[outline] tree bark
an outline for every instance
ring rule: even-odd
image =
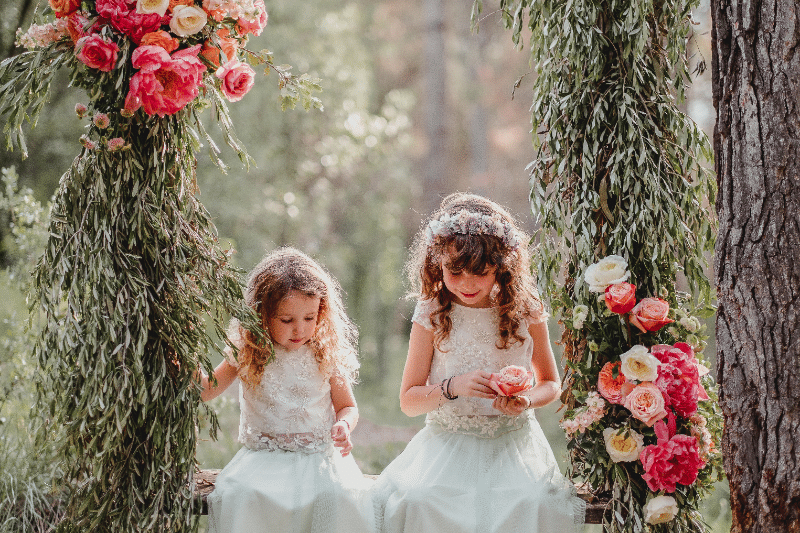
[[[718,380],[725,427],[722,443],[725,469],[731,485],[732,533],[800,532],[800,327],[800,107],[800,23],[797,3],[784,0],[712,0],[713,96],[717,117],[714,139],[719,194],[717,200],[719,228],[715,259],[718,306],[716,327]]]

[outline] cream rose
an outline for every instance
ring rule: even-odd
[[[647,348],[641,345],[636,345],[620,356],[621,362],[621,368],[620,370],[628,381],[636,381],[640,382],[651,381],[655,381],[658,376],[658,369],[660,362],[655,356],[651,354]]]
[[[645,518],[645,522],[652,524],[658,524],[671,521],[678,514],[678,508],[676,500],[670,496],[663,495],[652,498],[648,501],[644,508]]]
[[[627,269],[627,261],[620,256],[614,255],[610,255],[587,267],[584,278],[591,292],[603,293],[607,287],[614,284],[625,282],[629,278],[630,273]]]
[[[179,36],[184,37],[200,32],[205,26],[207,22],[207,16],[204,10],[195,6],[176,5],[173,9],[171,19],[169,25],[173,33]]]
[[[643,448],[643,436],[637,432],[629,429],[616,429],[611,427],[604,429],[603,433],[606,449],[613,462],[623,462],[638,461],[640,452]]]
[[[650,382],[645,382],[634,387],[624,398],[624,407],[630,411],[632,416],[651,427],[659,420],[667,416],[663,394],[657,386]]]
[[[137,0],[136,9],[136,13],[143,14],[157,14],[163,17],[168,9],[170,2],[169,0]]]

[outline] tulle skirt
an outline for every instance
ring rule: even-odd
[[[429,419],[427,425],[409,443],[405,449],[380,475],[373,490],[378,530],[385,533],[566,533],[580,530],[584,521],[585,503],[576,497],[573,485],[560,473],[552,451],[533,413],[521,414],[525,419],[502,417],[465,417],[444,426]],[[490,431],[480,419],[489,422]]]
[[[374,510],[369,491],[372,482],[364,477],[351,455],[344,457],[332,445],[326,450],[318,453],[241,449],[218,476],[215,489],[209,497],[209,528],[211,533],[371,533],[375,531]]]

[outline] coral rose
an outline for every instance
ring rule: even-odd
[[[105,72],[113,70],[115,66],[119,49],[118,45],[114,42],[105,39],[97,34],[83,37],[77,42],[75,48],[77,58],[89,67]]]
[[[49,4],[57,18],[62,18],[68,16],[79,9],[80,7],[81,0],[49,0]]]
[[[179,46],[179,41],[171,36],[168,32],[161,30],[149,33],[148,33],[143,36],[141,41],[141,45],[150,45],[159,46],[164,49],[169,53],[175,51]]]
[[[236,39],[228,37],[230,32],[227,28],[222,28],[217,31],[217,44],[215,44],[209,39],[204,42],[201,54],[203,56],[216,67],[226,63],[236,58],[237,43]],[[220,58],[220,50],[224,56],[224,60]]]
[[[658,421],[667,416],[663,395],[656,385],[649,382],[645,382],[636,386],[626,395],[623,403],[624,407],[630,411],[632,416],[649,426],[651,426]]]
[[[636,327],[644,333],[657,331],[667,324],[674,322],[674,320],[667,318],[669,310],[669,304],[665,301],[659,298],[651,298],[643,298],[631,311],[630,318],[630,323]]]
[[[626,314],[633,308],[636,303],[635,289],[635,285],[626,282],[610,285],[606,287],[604,297],[607,308],[614,313],[619,314]]]
[[[489,385],[499,396],[512,396],[530,389],[532,386],[533,377],[531,372],[519,366],[512,365],[504,367],[499,373],[491,373],[489,380]]]
[[[679,509],[676,501],[672,496],[661,495],[653,498],[648,501],[644,507],[645,521],[651,524],[657,524],[669,522],[677,515]]]
[[[689,485],[693,484],[697,478],[697,474],[704,464],[700,456],[697,441],[693,436],[678,434],[670,437],[668,428],[662,420],[656,424],[655,430],[658,440],[657,444],[647,446],[641,451],[640,459],[645,471],[642,477],[647,482],[649,489],[655,492],[662,490],[670,493],[676,491],[676,484]]]
[[[621,362],[609,362],[604,365],[599,374],[597,388],[599,393],[608,401],[613,404],[622,404],[623,400],[622,387],[626,383],[626,379],[619,369]],[[614,372],[618,374],[614,378]]]
[[[216,76],[221,79],[221,88],[223,93],[229,101],[234,102],[241,100],[254,84],[255,76],[254,70],[248,65],[237,60],[231,60],[219,68],[216,72]]]
[[[621,371],[627,380],[632,381],[655,381],[658,375],[659,360],[649,352],[647,348],[641,345],[635,345],[630,349],[621,355]]]
[[[603,433],[606,449],[613,462],[627,462],[639,460],[640,453],[643,448],[643,436],[637,432],[630,429],[616,429],[611,427],[604,429]]]
[[[609,285],[625,282],[631,274],[627,269],[627,261],[620,256],[614,255],[610,255],[587,267],[584,278],[589,287],[589,291],[594,292],[604,292]]]

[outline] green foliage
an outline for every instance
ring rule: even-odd
[[[586,402],[588,392],[596,390],[599,370],[635,344],[690,342],[698,350],[705,346],[704,335],[688,318],[713,314],[711,288],[705,273],[705,254],[713,250],[714,220],[709,208],[717,189],[709,170],[703,165],[713,157],[706,135],[677,107],[690,80],[684,47],[691,30],[691,12],[696,0],[543,0],[500,0],[501,10],[514,42],[521,48],[527,27],[533,65],[538,74],[533,87],[532,119],[537,157],[530,165],[532,208],[541,220],[538,272],[543,289],[565,327],[563,338],[570,390],[566,397],[568,417]],[[612,496],[613,510],[606,514],[605,531],[704,531],[697,509],[700,500],[716,478],[719,467],[718,454],[702,469],[698,482],[673,493],[681,510],[677,518],[664,525],[644,524],[643,506],[652,494],[642,479],[641,462],[612,463],[605,449],[600,423],[570,438],[571,475]],[[639,335],[624,318],[611,314],[582,280],[587,266],[613,253],[627,259],[637,298],[662,297],[670,303],[672,318],[687,318],[674,327]],[[602,427],[636,425],[648,445],[656,442],[653,430],[633,419],[625,408],[612,405],[603,419]],[[717,402],[701,402],[701,413],[709,419],[709,432],[719,437]],[[571,319],[577,305],[589,308],[583,326]],[[481,2],[474,3],[474,21],[480,13]],[[688,434],[689,426],[679,426],[677,430]]]

